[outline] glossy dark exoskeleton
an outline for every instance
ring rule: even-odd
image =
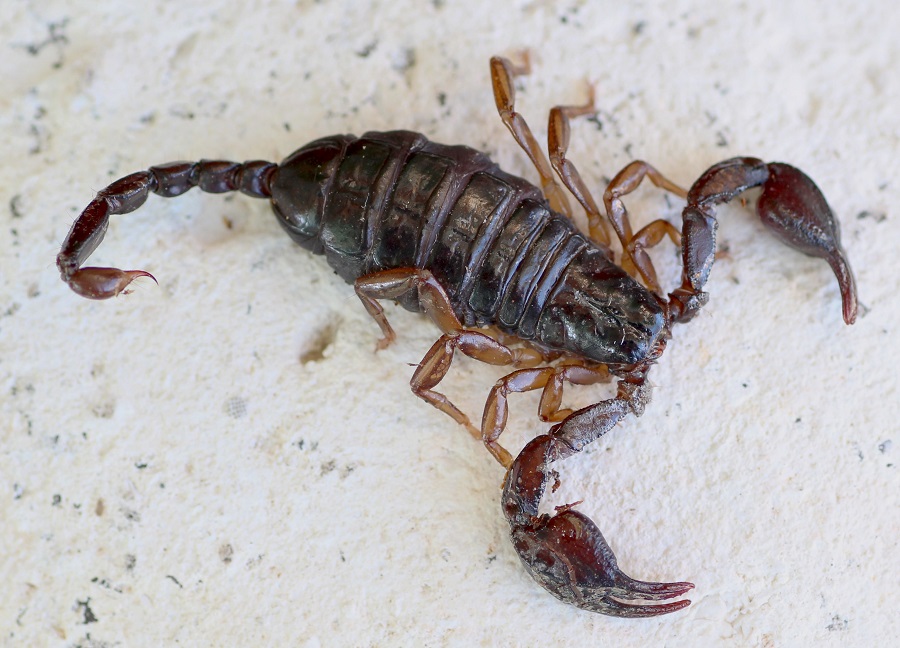
[[[604,215],[567,155],[570,118],[594,111],[593,99],[585,106],[558,106],[551,111],[548,136],[549,162],[514,106],[513,77],[528,70],[495,57],[490,68],[495,99],[501,118],[533,162],[541,179],[541,188],[499,169],[486,155],[467,147],[440,145],[409,131],[328,136],[302,147],[281,163],[210,161],[168,163],[126,176],[101,191],[74,223],[56,259],[63,280],[82,296],[103,300],[122,293],[135,278],[153,275],[141,270],[81,267],[103,238],[111,215],[132,212],[152,193],[173,198],[196,186],[209,193],[235,191],[270,200],[279,222],[297,244],[325,259],[350,284],[383,333],[378,349],[395,339],[379,300],[396,300],[409,310],[424,312],[444,332],[418,365],[411,380],[412,392],[463,424],[507,470],[501,501],[516,552],[535,580],[560,599],[588,610],[616,616],[653,616],[683,609],[690,601],[630,604],[621,599],[655,601],[682,596],[693,584],[640,582],[625,575],[596,525],[571,505],[559,507],[554,515],[540,514],[539,506],[548,486],[558,483],[550,464],[579,452],[630,414],[641,415],[651,395],[647,374],[663,352],[675,324],[689,321],[709,300],[705,287],[716,256],[716,206],[753,187],[763,187],[756,207],[762,222],[789,246],[827,261],[837,277],[847,324],[856,319],[857,301],[853,277],[840,244],[838,223],[815,183],[795,167],[744,156],[712,165],[686,192],[644,161],[634,161],[613,178],[603,195]],[[491,388],[479,427],[434,388],[446,374],[456,351],[487,363],[515,368]],[[539,416],[556,425],[530,442],[515,458],[497,442],[506,425],[508,394],[542,389]],[[622,198],[646,179],[686,201],[680,230],[662,218],[633,233]],[[682,247],[681,285],[666,295],[646,250],[667,237]],[[561,406],[564,385],[605,382],[617,379],[616,396],[574,412]],[[553,173],[588,214],[588,233],[582,233],[572,222],[567,200]]]
[[[555,350],[570,352],[600,363],[628,365],[643,359],[664,326],[663,310],[654,296],[609,259],[605,252],[578,231],[569,219],[552,212],[536,186],[500,170],[486,155],[468,147],[436,144],[417,133],[397,131],[322,138],[291,154],[272,175],[270,186],[272,204],[280,222],[294,241],[314,253],[323,254],[337,273],[349,283],[372,273],[397,268],[415,267],[429,271],[446,291],[456,317],[467,327],[497,326],[501,331]],[[415,290],[405,294],[400,302],[411,311],[420,310]]]

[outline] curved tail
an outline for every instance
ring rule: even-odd
[[[151,167],[147,170],[134,173],[117,180],[99,192],[73,224],[57,256],[57,265],[62,279],[79,295],[93,299],[106,299],[121,294],[134,279],[145,276],[156,279],[147,271],[97,267],[80,267],[103,240],[111,215],[129,213],[140,207],[151,192],[164,197],[177,196],[196,186],[207,193],[221,193],[238,190],[252,197],[269,198],[271,176],[277,165],[264,161],[249,161],[242,164],[228,161],[202,160],[198,162],[174,162]]]

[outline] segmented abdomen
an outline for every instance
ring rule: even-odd
[[[385,133],[369,132],[358,138],[344,134],[320,139],[295,152],[279,166],[271,181],[272,201],[280,222],[295,241],[315,253],[324,254],[335,271],[348,282],[376,271],[404,266],[429,269],[446,289],[458,318],[468,326],[496,325],[523,338],[532,339],[541,309],[571,260],[589,244],[567,220],[550,211],[538,187],[500,170],[486,155],[468,147],[439,145],[414,132],[395,131]],[[419,307],[414,294],[402,302],[412,311]]]

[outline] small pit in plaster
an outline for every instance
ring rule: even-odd
[[[335,341],[340,324],[340,318],[333,318],[318,328],[308,337],[304,341],[299,356],[299,361],[303,365],[313,362],[318,362],[324,359],[327,349],[331,347]]]
[[[233,548],[231,544],[223,544],[219,549],[219,556],[223,563],[228,564],[232,563],[234,552]]]
[[[94,405],[91,410],[95,417],[103,419],[112,419],[115,413],[115,400],[111,399],[107,399]]]

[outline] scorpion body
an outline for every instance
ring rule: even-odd
[[[837,222],[815,183],[795,167],[741,156],[712,166],[686,192],[643,161],[630,164],[615,177],[604,194],[605,215],[601,213],[572,163],[566,159],[570,117],[593,112],[593,96],[586,106],[553,108],[549,122],[550,166],[524,121],[514,110],[513,77],[528,70],[497,57],[490,62],[495,99],[500,115],[541,175],[541,188],[499,169],[486,155],[464,146],[445,146],[408,131],[330,136],[305,145],[281,163],[209,161],[169,163],[126,176],[100,192],[74,223],[56,260],[63,279],[80,295],[101,300],[119,294],[146,271],[80,267],[104,237],[110,215],[127,213],[140,207],[151,193],[172,198],[196,186],[209,193],[235,191],[270,200],[279,222],[297,244],[326,258],[337,274],[351,284],[383,333],[378,349],[395,338],[378,300],[389,299],[427,315],[444,331],[413,373],[411,390],[467,428],[507,470],[501,501],[520,560],[536,580],[556,597],[588,610],[619,616],[652,616],[682,609],[689,601],[630,604],[619,599],[661,600],[681,596],[694,586],[690,582],[652,583],[633,580],[619,569],[614,554],[593,522],[567,504],[551,516],[538,512],[546,488],[557,480],[550,464],[580,451],[629,414],[641,415],[650,397],[647,373],[665,349],[674,324],[689,321],[709,299],[703,289],[715,258],[715,207],[754,186],[764,188],[756,208],[763,222],[791,247],[826,260],[839,280],[846,323],[856,318],[855,284],[840,243]],[[514,368],[490,392],[479,427],[434,388],[447,373],[456,351],[485,362]],[[686,200],[681,231],[660,219],[633,234],[622,199],[645,179]],[[556,424],[514,457],[497,442],[506,424],[508,394],[542,389],[539,418]],[[682,247],[682,284],[666,296],[645,250],[667,237]],[[563,385],[605,382],[616,378],[616,396],[577,411],[561,408]],[[553,177],[553,171],[588,214],[589,231],[583,234],[572,222],[566,198]],[[608,228],[622,246],[617,264]]]
[[[644,357],[663,325],[662,309],[650,293],[609,260],[604,252],[576,229],[571,220],[552,212],[539,190],[529,182],[501,171],[485,154],[467,147],[436,144],[417,133],[401,131],[325,138],[309,144],[284,160],[271,179],[272,202],[278,219],[294,241],[316,253],[323,253],[334,270],[349,283],[377,272],[399,268],[416,268],[429,271],[445,290],[456,317],[467,327],[495,326],[503,332],[554,350],[580,353],[589,345],[589,359],[606,364],[633,364]],[[582,344],[566,335],[560,318],[577,287],[587,287],[591,293],[579,296],[585,308],[591,308],[604,329]],[[420,310],[416,292],[408,291],[400,300],[408,310]]]

